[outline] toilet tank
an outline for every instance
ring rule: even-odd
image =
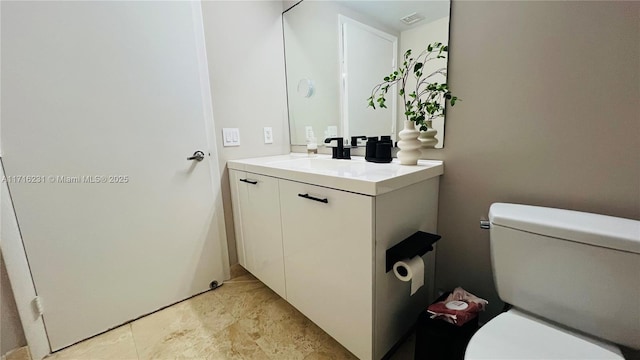
[[[496,203],[490,207],[491,237],[491,255],[494,279],[499,297],[513,306],[552,321],[606,340],[640,350],[640,221],[566,210],[514,204]]]

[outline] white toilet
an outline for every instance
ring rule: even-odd
[[[492,264],[495,284],[499,298],[514,307],[489,321],[473,336],[466,350],[465,359],[624,359],[616,343],[640,350],[640,221],[566,210],[495,202],[490,209],[490,237]]]

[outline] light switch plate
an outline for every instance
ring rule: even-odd
[[[328,136],[331,137],[337,137],[338,135],[338,127],[336,126],[328,126]]]
[[[239,129],[237,128],[223,128],[223,146],[225,147],[236,146],[240,146],[240,138]]]
[[[264,127],[264,143],[267,144],[272,144],[273,142],[273,132],[272,127]]]
[[[305,126],[305,132],[306,140],[309,141],[310,141],[313,136],[313,127],[311,126]]]

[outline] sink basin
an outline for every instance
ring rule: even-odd
[[[342,160],[320,157],[304,157],[272,162],[271,165],[280,168],[285,169],[323,173],[339,176],[362,176],[364,171],[366,171],[366,162],[347,160]]]
[[[396,158],[390,163],[376,163],[366,162],[363,157],[353,156],[351,160],[333,159],[328,155],[319,155],[309,156],[305,154],[293,154],[228,161],[228,168],[282,178],[368,195],[375,196],[443,174],[443,161],[422,160],[415,166],[400,165]]]

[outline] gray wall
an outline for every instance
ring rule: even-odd
[[[438,246],[437,265],[437,287],[445,289],[460,285],[490,301],[489,315],[496,313],[502,305],[495,294],[490,262],[488,232],[479,229],[479,219],[487,214],[492,202],[512,202],[571,209],[640,220],[640,2],[550,2],[528,1],[496,2],[453,1],[451,18],[449,85],[463,100],[448,112],[446,128],[447,138],[444,150],[431,152],[427,156],[445,160],[445,174],[441,179],[439,210],[439,232],[444,236]]]

